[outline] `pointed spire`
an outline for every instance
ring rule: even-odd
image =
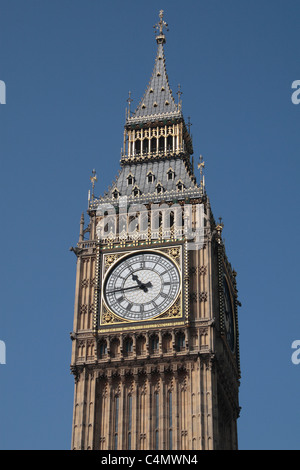
[[[159,115],[179,115],[181,106],[176,105],[170,86],[166,69],[164,50],[163,45],[167,42],[163,30],[167,27],[167,23],[163,19],[163,10],[161,10],[159,15],[160,19],[159,23],[154,27],[157,33],[156,40],[158,45],[157,54],[152,75],[146,91],[136,110],[131,117],[128,114],[128,120],[133,120],[139,118],[146,118]]]

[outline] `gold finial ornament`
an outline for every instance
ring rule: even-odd
[[[203,157],[204,156],[200,155],[200,163],[198,165],[198,169],[200,170],[200,174],[202,177],[204,166],[205,168],[205,163],[203,159]]]
[[[178,108],[181,109],[182,104],[181,95],[184,93],[181,90],[181,86],[182,85],[178,84],[178,90],[176,94],[178,95]]]
[[[166,41],[163,31],[164,27],[165,28],[167,32],[168,30],[169,32],[168,25],[164,20],[163,22],[164,11],[162,10],[160,10],[159,14],[160,20],[155,26],[154,24],[155,33],[159,34],[156,37],[157,43],[165,43]]]
[[[224,222],[223,224],[222,219],[223,218],[219,217],[219,223],[216,227],[217,236],[217,240],[219,244],[221,243],[221,239],[222,233],[224,226]]]
[[[205,166],[205,161],[204,163],[203,157],[204,156],[200,155],[200,161],[198,165],[198,169],[200,170],[200,177],[201,179],[200,184],[201,192],[203,195],[205,188],[205,181],[203,173],[203,170]]]
[[[94,169],[93,168],[92,175],[90,178],[90,179],[92,183],[92,199],[94,199],[94,191],[95,183],[97,180],[96,170]]]

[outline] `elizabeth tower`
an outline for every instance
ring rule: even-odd
[[[95,171],[91,178],[93,185],[88,207],[88,224],[81,216],[79,242],[73,250],[77,257],[77,266],[71,368],[75,380],[72,449],[119,450],[198,450],[237,449],[237,421],[239,414],[239,384],[240,378],[238,332],[236,274],[226,256],[222,234],[223,224],[215,222],[204,182],[202,156],[199,162],[199,184],[194,173],[193,147],[189,123],[185,122],[182,111],[180,87],[176,103],[169,84],[164,53],[166,23],[161,10],[156,30],[157,53],[152,75],[145,93],[134,112],[128,107],[125,123],[119,175],[101,198],[94,195]]]

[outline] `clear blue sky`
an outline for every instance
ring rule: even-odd
[[[97,193],[102,194],[118,173],[127,95],[130,89],[136,106],[150,78],[156,52],[153,25],[157,22],[159,9],[164,9],[169,28],[165,50],[169,80],[175,93],[180,82],[185,117],[191,117],[195,156],[204,155],[207,188],[215,217],[223,216],[227,253],[238,275],[239,296],[242,303],[239,316],[242,377],[240,393],[239,445],[241,449],[299,449],[299,387],[300,367],[291,363],[291,343],[300,338],[299,301],[299,140],[300,107],[291,103],[291,82],[300,79],[299,29],[300,5],[299,0],[163,0],[159,1],[33,0],[0,0],[0,78],[7,86],[7,104],[0,106],[0,168],[1,268],[0,339],[7,344],[7,365],[0,365],[0,449],[70,449],[74,381],[69,372],[75,284],[75,255],[68,250],[77,243],[81,212],[86,210],[91,171],[95,167],[98,174]]]

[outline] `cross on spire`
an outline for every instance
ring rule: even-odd
[[[168,25],[164,20],[163,22],[164,11],[162,10],[160,10],[159,14],[160,20],[157,24],[153,26],[155,30],[155,33],[158,34],[156,37],[157,42],[160,43],[164,43],[166,42],[165,37],[163,30],[165,27],[166,31],[169,31],[168,26]]]

